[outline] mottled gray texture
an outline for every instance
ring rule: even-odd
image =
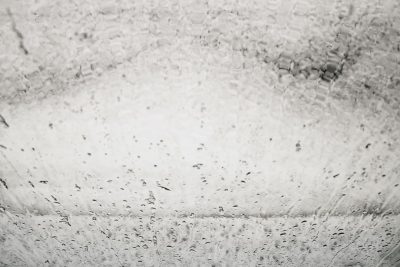
[[[228,1],[0,1],[0,179],[0,265],[21,266],[81,266],[85,265],[126,266],[212,265],[221,266],[399,266],[400,255],[400,3],[396,1],[259,0],[238,2]]]

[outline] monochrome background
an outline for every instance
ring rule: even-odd
[[[400,2],[396,0],[312,0],[190,1],[0,0],[0,266],[400,266]]]

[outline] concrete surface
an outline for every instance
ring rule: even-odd
[[[256,1],[1,1],[0,6],[0,170],[0,266],[282,266],[400,266],[400,3],[396,1],[324,1],[320,0]]]

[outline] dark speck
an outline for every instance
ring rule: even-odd
[[[297,152],[301,151],[301,147],[300,142],[299,140],[296,144],[296,152]]]
[[[204,165],[201,163],[199,163],[194,165],[191,167],[198,169],[199,169]]]

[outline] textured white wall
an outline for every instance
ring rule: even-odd
[[[203,2],[190,3],[107,1],[95,2],[38,1],[34,3],[0,2],[1,70],[0,115],[3,120],[0,130],[0,255],[0,263],[14,265],[117,265],[214,264],[218,265],[349,266],[395,265],[398,259],[400,195],[400,109],[399,4],[395,1],[349,1],[305,1],[255,1],[251,3]],[[335,69],[338,77],[331,79]]]

